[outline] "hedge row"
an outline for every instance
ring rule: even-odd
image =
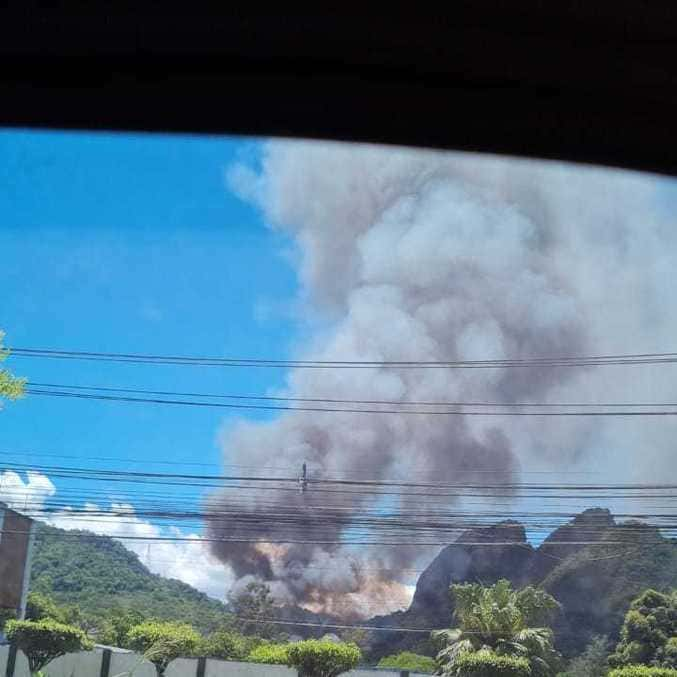
[[[677,670],[669,668],[652,667],[641,665],[631,665],[615,669],[610,672],[608,677],[677,677]]]
[[[454,662],[454,668],[449,674],[454,676],[471,677],[531,677],[531,666],[526,658],[503,655],[498,655],[491,651],[485,649],[474,652],[463,652]]]

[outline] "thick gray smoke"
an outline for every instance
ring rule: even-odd
[[[669,201],[668,188],[652,177],[600,169],[433,152],[308,142],[274,141],[264,146],[260,172],[239,165],[230,172],[231,187],[262,209],[269,224],[293,237],[300,256],[301,302],[312,338],[298,347],[297,360],[429,361],[548,357],[671,350],[677,322],[673,300],[677,221],[659,206]],[[674,423],[656,422],[647,444],[646,422],[445,417],[289,412],[268,423],[243,421],[225,431],[223,444],[227,463],[298,468],[307,461],[311,475],[435,481],[505,479],[508,471],[583,467],[596,470],[622,469],[628,480],[666,471]],[[284,394],[299,397],[431,401],[563,401],[656,400],[677,395],[664,368],[606,367],[594,369],[527,369],[457,370],[381,369],[291,370]],[[419,548],[355,548],[348,545],[256,545],[218,543],[213,550],[243,582],[255,578],[269,582],[279,596],[314,609],[365,615],[404,604],[402,577],[377,567],[408,568],[432,554]],[[345,541],[355,528],[343,509],[377,509],[385,499],[367,494],[322,496],[320,500],[333,519],[317,524],[317,498],[269,489],[253,495],[248,509],[304,516],[306,540]],[[267,521],[245,528],[214,520],[210,525],[212,536],[280,538],[288,527]],[[212,500],[216,507],[242,506],[243,496],[226,491]],[[387,507],[413,507],[416,497],[387,498]],[[642,468],[630,462],[640,441],[645,448]]]

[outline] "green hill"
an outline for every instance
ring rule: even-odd
[[[579,654],[594,634],[606,634],[615,640],[631,600],[648,587],[666,591],[677,586],[677,540],[664,538],[657,528],[643,523],[617,523],[608,510],[592,509],[579,514],[569,523],[557,529],[536,549],[528,543],[524,526],[516,522],[505,522],[488,529],[470,530],[461,535],[454,545],[445,547],[419,578],[412,604],[408,610],[373,619],[373,625],[417,627],[450,627],[453,622],[453,601],[448,591],[451,584],[458,582],[479,582],[490,585],[504,577],[518,587],[531,584],[544,588],[561,603],[562,610],[554,624],[557,647],[567,655]],[[370,650],[375,657],[408,649],[424,652],[433,650],[425,636],[382,632],[371,637]],[[490,548],[481,547],[482,542],[502,544]]]
[[[137,555],[128,550],[118,541],[106,536],[96,536],[87,532],[66,531],[45,525],[39,525],[32,562],[31,590],[51,595],[59,604],[77,604],[86,618],[94,620],[104,618],[109,610],[116,607],[130,608],[152,617],[185,621],[204,631],[210,631],[222,622],[227,611],[226,605],[178,580],[164,578],[149,571],[140,561]]]
[[[621,546],[611,544],[584,548],[562,561],[541,581],[541,585],[562,603],[564,610],[555,628],[560,646],[569,653],[579,651],[593,634],[604,634],[616,638],[631,600],[649,587],[663,591],[677,587],[677,541],[663,538],[657,528],[639,523],[625,523],[608,529],[602,538],[602,542],[622,539],[625,543]]]

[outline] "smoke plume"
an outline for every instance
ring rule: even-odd
[[[311,142],[273,141],[264,145],[259,169],[237,166],[229,173],[230,186],[261,209],[269,225],[293,238],[300,261],[301,305],[310,335],[293,358],[308,360],[428,361],[550,357],[669,350],[677,324],[672,294],[677,223],[665,208],[675,189],[652,177],[604,169],[437,152]],[[241,421],[227,430],[223,441],[226,463],[254,466],[299,468],[307,461],[311,477],[403,478],[439,482],[505,479],[521,469],[622,468],[628,480],[666,472],[674,423],[655,422],[641,469],[631,462],[638,440],[647,445],[642,421],[381,415],[287,412],[268,422]],[[363,527],[353,517],[385,509],[411,509],[424,500],[410,495],[331,494],[263,489],[257,493],[222,490],[209,504],[221,513],[238,511],[239,520],[214,519],[208,524],[211,537],[271,540],[269,545],[217,542],[213,551],[242,579],[267,581],[281,599],[347,617],[367,615],[403,605],[407,597],[402,570],[428,560],[435,549],[355,546]],[[630,368],[544,369],[291,369],[284,396],[374,400],[531,402],[659,399],[677,394],[663,368]],[[293,533],[297,540],[326,541],[325,545],[274,543]]]

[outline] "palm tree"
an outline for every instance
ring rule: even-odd
[[[459,627],[433,633],[433,638],[444,646],[437,656],[441,674],[462,676],[459,661],[462,655],[472,652],[484,651],[483,655],[509,656],[528,659],[531,669],[531,676],[536,677],[548,677],[555,674],[561,657],[553,646],[554,640],[552,630],[544,624],[552,613],[559,608],[558,602],[546,592],[530,586],[519,591],[515,591],[508,580],[499,580],[495,585],[487,587],[476,584],[460,584],[451,586],[450,590],[456,605],[454,614]]]

